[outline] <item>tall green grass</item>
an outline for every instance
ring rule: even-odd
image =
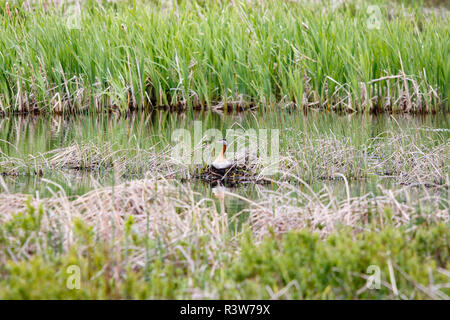
[[[81,29],[70,29],[66,8],[29,9],[18,3],[10,5],[9,15],[3,2],[0,6],[0,110],[7,112],[30,112],[34,111],[65,112],[120,110],[166,106],[182,108],[206,108],[218,104],[225,107],[249,107],[258,105],[295,106],[302,108],[318,108],[339,110],[429,112],[448,108],[450,63],[448,57],[450,39],[448,12],[438,16],[423,10],[421,6],[405,7],[383,1],[371,1],[380,7],[380,29],[368,29],[368,3],[355,0],[339,6],[325,3],[277,1],[249,3],[242,1],[227,2],[179,1],[171,6],[147,1],[139,1],[97,4],[93,1],[84,1],[79,22]]]

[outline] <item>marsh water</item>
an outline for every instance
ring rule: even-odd
[[[271,111],[249,111],[236,113],[210,112],[187,112],[179,113],[160,110],[144,113],[136,113],[124,115],[99,115],[57,116],[12,116],[0,118],[0,151],[7,156],[23,160],[29,155],[37,155],[52,150],[69,146],[75,143],[93,142],[99,145],[109,143],[119,150],[132,146],[144,149],[156,146],[163,147],[174,143],[172,137],[173,131],[184,128],[191,132],[195,125],[201,125],[202,132],[211,129],[218,129],[225,135],[226,130],[231,128],[248,129],[278,129],[280,133],[280,140],[291,132],[303,132],[307,134],[332,134],[351,138],[354,143],[362,143],[388,130],[399,131],[419,131],[425,136],[439,134],[449,138],[450,118],[447,114],[439,114],[422,116],[400,115],[339,115],[335,113],[313,112],[305,113],[298,111],[281,110]],[[69,196],[81,195],[97,187],[114,185],[128,180],[142,178],[142,175],[118,177],[113,172],[107,171],[58,170],[47,172],[44,176],[29,174],[1,177],[0,188],[16,193],[34,194],[39,193],[40,197],[48,196],[61,189]],[[270,185],[257,185],[251,183],[240,185],[229,190],[250,199],[257,199],[262,188],[274,188]],[[358,180],[351,182],[350,190],[353,195],[360,195],[371,191],[375,186],[375,182]],[[312,181],[312,187],[317,190],[323,187],[324,182],[338,194],[344,195],[345,189],[342,181]],[[183,182],[190,184],[202,195],[213,197],[212,186],[199,180]],[[237,198],[226,199],[225,204],[229,212],[236,212],[246,207],[245,201]],[[392,181],[385,179],[382,183],[388,186]],[[279,152],[283,151],[282,141]]]

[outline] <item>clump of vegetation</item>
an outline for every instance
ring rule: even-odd
[[[375,231],[390,226],[413,226],[417,224],[430,225],[435,221],[449,222],[448,203],[444,197],[440,197],[438,192],[428,198],[417,196],[412,188],[406,188],[394,190],[387,190],[380,186],[375,194],[371,193],[356,197],[351,197],[347,181],[345,182],[347,197],[340,199],[326,187],[318,192],[312,192],[311,188],[303,182],[306,188],[306,192],[287,183],[279,183],[279,189],[265,194],[263,200],[251,204],[249,210],[249,219],[255,236],[261,238],[272,232],[278,234],[287,232],[291,230],[305,229],[313,231],[325,238],[343,226],[350,227],[354,230]],[[409,200],[404,201],[403,197]]]
[[[318,1],[217,1],[206,4],[202,1],[157,2],[136,1],[111,3],[94,1],[82,1],[81,13],[67,12],[65,6],[28,7],[12,1],[7,11],[4,2],[0,6],[0,25],[3,31],[0,38],[0,112],[5,113],[19,112],[77,113],[88,110],[95,112],[124,112],[129,110],[161,107],[203,109],[253,108],[264,105],[345,111],[390,112],[432,112],[448,109],[448,60],[445,55],[449,50],[448,11],[444,10],[437,14],[425,10],[420,6],[403,6],[384,1],[352,1],[323,3]],[[367,24],[373,18],[368,11],[369,4],[377,4],[379,25],[373,28]]]
[[[389,130],[373,138],[362,141],[357,135],[354,142],[351,137],[339,136],[332,132],[318,136],[300,132],[292,135],[286,143],[284,156],[281,160],[280,167],[281,172],[287,177],[294,175],[310,182],[316,179],[326,180],[341,179],[343,175],[347,180],[365,179],[373,175],[380,177],[388,177],[400,184],[409,185],[444,186],[450,186],[450,152],[448,139],[446,134],[437,134],[430,137],[423,137],[417,132],[412,132]]]
[[[107,143],[101,146],[91,143],[87,143],[83,145],[76,143],[68,147],[57,149],[47,152],[44,158],[49,166],[56,169],[60,168],[64,168],[76,170],[98,170],[102,168],[106,169],[113,166],[113,162],[112,158],[114,154],[111,149],[111,146]]]

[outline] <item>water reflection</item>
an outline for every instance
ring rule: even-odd
[[[227,114],[214,112],[193,112],[177,113],[165,111],[156,111],[144,113],[134,113],[123,115],[82,115],[74,117],[52,116],[53,117],[33,116],[22,117],[16,116],[0,118],[0,151],[10,157],[25,158],[30,154],[39,154],[76,143],[91,141],[98,144],[111,143],[117,150],[131,147],[146,149],[156,145],[164,147],[172,142],[171,135],[174,130],[181,128],[192,130],[194,121],[201,121],[203,131],[214,127],[225,133],[226,129],[238,127],[243,129],[254,128],[280,129],[281,139],[293,132],[303,132],[307,134],[332,133],[350,138],[354,141],[366,141],[387,130],[406,130],[419,131],[422,135],[432,136],[434,132],[422,130],[424,128],[450,128],[448,113],[429,116],[392,115],[340,115],[325,112],[305,114],[301,112],[284,110],[276,110],[267,112],[254,111]],[[9,192],[26,193],[38,193],[42,196],[48,196],[58,188],[64,190],[67,195],[79,195],[99,186],[108,186],[143,177],[138,175],[123,177],[119,177],[112,172],[87,172],[60,170],[56,172],[46,172],[45,178],[33,175],[25,175],[14,177],[2,177]],[[195,189],[201,193],[222,202],[224,212],[233,213],[243,209],[249,204],[239,198],[227,196],[228,192],[238,194],[250,199],[258,199],[261,189],[274,188],[273,186],[242,185],[234,189],[223,189],[195,181]],[[376,189],[376,183],[369,180],[351,182],[350,188],[352,196],[365,194]],[[326,186],[345,197],[345,189],[340,181],[326,181]],[[314,181],[311,187],[317,191],[324,187],[324,181]],[[450,138],[449,132],[435,133]],[[386,179],[384,183],[389,186],[390,180]],[[58,187],[46,181],[52,180]]]

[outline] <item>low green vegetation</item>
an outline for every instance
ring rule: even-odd
[[[14,261],[14,253],[4,250],[8,245],[8,237],[12,234],[28,235],[38,231],[41,211],[37,212],[30,207],[27,212],[18,215],[0,228],[0,247],[2,252],[0,270],[0,299],[131,299],[203,298],[238,299],[405,299],[448,299],[450,292],[448,286],[449,239],[450,229],[448,224],[437,224],[405,229],[395,229],[388,227],[378,232],[355,233],[343,228],[331,235],[324,241],[316,234],[305,231],[291,231],[283,235],[272,233],[259,243],[249,232],[243,232],[235,241],[235,248],[218,247],[214,252],[208,252],[206,248],[207,238],[199,238],[197,244],[180,242],[176,250],[164,252],[164,244],[154,240],[140,238],[132,232],[133,220],[128,221],[126,234],[116,242],[98,242],[95,238],[93,229],[76,220],[71,250],[61,254],[60,245],[48,246],[42,251],[29,254],[25,261]],[[137,245],[147,249],[147,253],[144,266],[132,268],[127,264],[130,258],[129,254]],[[370,266],[379,268],[380,284],[379,288],[367,288],[368,278],[373,275]],[[73,278],[74,270],[80,275],[79,282]],[[49,239],[41,239],[44,244]]]
[[[15,194],[0,194],[0,299],[111,298],[223,298],[234,299],[267,298],[288,299],[292,298],[383,299],[448,299],[449,224],[448,203],[430,190],[426,196],[418,196],[411,187],[396,191],[388,190],[378,196],[371,194],[339,200],[327,188],[319,193],[303,191],[288,184],[281,184],[276,192],[267,190],[242,213],[228,215],[222,201],[218,203],[195,192],[187,186],[177,187],[174,181],[153,179],[129,182],[116,186],[95,190],[79,197],[68,198],[60,194],[45,199]],[[375,267],[379,270],[380,280],[378,289],[369,289],[365,286]],[[247,217],[243,221],[240,216],[246,213]],[[81,277],[73,279],[74,272]]]
[[[447,9],[425,8],[417,1],[408,5],[387,1],[279,1],[167,1],[123,1],[113,2],[83,1],[80,15],[66,6],[27,5],[21,1],[11,1],[7,10],[5,3],[0,4],[0,109],[3,113],[22,112],[76,113],[80,111],[119,112],[137,108],[169,107],[176,108],[234,108],[294,106],[303,109],[320,109],[347,111],[372,111],[431,112],[448,109],[450,63],[448,57],[450,38]]]

